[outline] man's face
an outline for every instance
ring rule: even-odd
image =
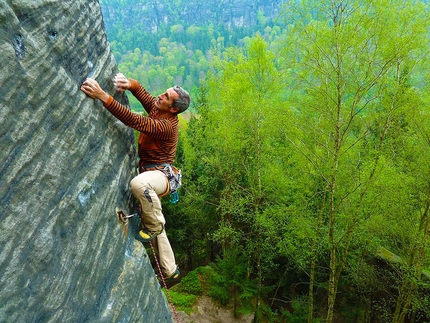
[[[168,88],[163,94],[158,95],[158,99],[156,102],[156,106],[159,110],[168,111],[173,103],[174,100],[179,98],[179,94],[172,88]]]

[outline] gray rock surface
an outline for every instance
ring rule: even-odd
[[[113,94],[112,78],[117,68],[106,37],[98,1],[84,0],[63,1],[59,0],[0,0],[0,212],[0,322],[173,322],[165,297],[161,291],[144,248],[131,237],[137,226],[136,220],[128,224],[129,235],[124,234],[123,229],[116,219],[115,207],[130,210],[135,202],[128,191],[136,160],[132,131],[115,119],[97,102],[85,96],[79,89],[81,83],[88,75],[96,78],[104,88]],[[116,98],[126,103],[126,97],[116,94]]]

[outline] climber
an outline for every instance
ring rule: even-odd
[[[178,114],[184,112],[190,105],[190,96],[183,88],[176,86],[168,89],[157,97],[152,96],[137,80],[127,78],[119,72],[114,78],[114,84],[117,91],[122,92],[129,90],[140,102],[148,114],[148,117],[132,112],[104,91],[96,80],[88,78],[82,83],[81,90],[92,98],[100,100],[109,112],[126,125],[140,132],[138,143],[139,167],[140,174],[133,178],[130,184],[133,195],[139,200],[141,207],[141,229],[136,235],[136,239],[142,242],[148,242],[156,238],[162,273],[166,281],[178,279],[180,273],[177,266],[172,248],[166,234],[165,223],[160,198],[169,192],[170,187],[167,175],[172,171],[172,166],[175,157],[178,138]]]

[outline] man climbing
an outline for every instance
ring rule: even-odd
[[[142,227],[135,239],[143,242],[148,242],[156,238],[162,273],[166,281],[177,279],[180,273],[176,264],[174,254],[164,228],[165,223],[160,198],[168,193],[170,189],[168,178],[175,157],[178,138],[178,114],[184,112],[190,105],[190,96],[185,90],[178,86],[170,88],[156,98],[140,85],[138,81],[126,78],[123,74],[119,73],[114,77],[114,84],[118,92],[130,91],[139,101],[147,112],[148,116],[133,113],[107,93],[101,88],[97,81],[88,77],[81,86],[81,90],[92,98],[100,100],[108,111],[126,125],[140,132],[138,143],[139,167],[140,174],[134,178],[130,183],[132,193],[139,200],[141,207],[141,221]]]

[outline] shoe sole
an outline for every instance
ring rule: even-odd
[[[140,230],[136,236],[135,235],[136,240],[138,240],[144,243],[150,242],[151,241],[163,232],[163,229],[161,232],[155,235],[149,239],[143,238],[140,234]]]
[[[180,275],[180,274],[179,270],[176,274],[176,271],[172,276],[168,278],[164,278],[164,282],[166,283],[169,283],[177,281]],[[160,282],[158,283],[162,283],[162,280],[161,276],[157,275],[157,280]]]

